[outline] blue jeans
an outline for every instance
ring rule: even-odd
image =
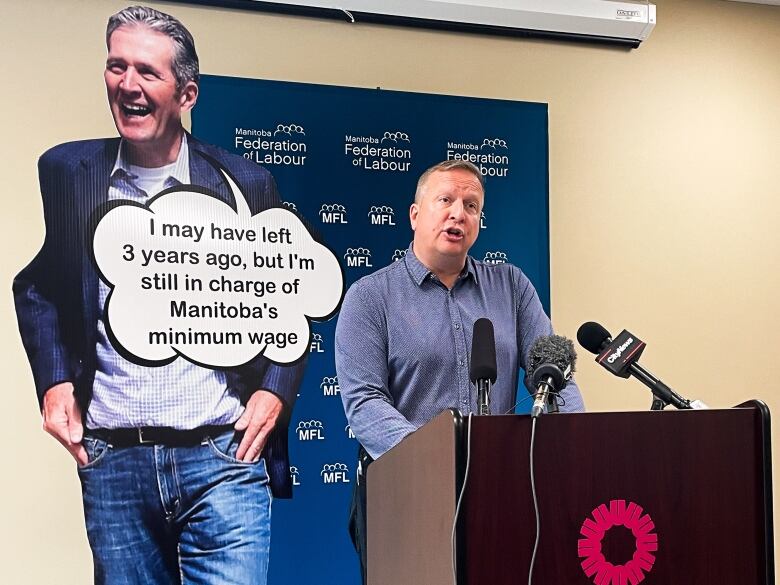
[[[94,559],[95,583],[112,585],[171,584],[226,585],[266,585],[270,545],[271,495],[264,461],[243,463],[234,459],[238,444],[230,431],[191,447],[171,447],[152,445],[116,448],[99,439],[87,436],[83,440],[90,462],[79,468],[87,532]]]

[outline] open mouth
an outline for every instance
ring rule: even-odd
[[[152,109],[147,106],[135,104],[127,104],[121,103],[120,107],[122,111],[125,116],[130,116],[143,117],[151,113]]]
[[[444,232],[449,239],[457,240],[461,239],[464,235],[463,230],[458,228],[452,227],[445,230]]]

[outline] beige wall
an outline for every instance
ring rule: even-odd
[[[780,327],[780,239],[773,233],[780,214],[780,8],[711,0],[657,0],[659,24],[647,43],[635,51],[339,23],[160,3],[153,4],[180,17],[195,33],[205,73],[543,102],[549,102],[553,313],[558,332],[573,337],[580,323],[594,318],[616,332],[626,326],[649,343],[642,363],[681,392],[722,408],[759,396],[780,413],[778,342]],[[41,431],[32,382],[16,328],[9,285],[15,273],[35,254],[44,236],[34,160],[47,148],[62,141],[115,133],[105,102],[101,72],[104,56],[102,33],[108,15],[126,4],[117,1],[43,1],[3,3],[0,110],[4,139],[0,148],[6,205],[2,215],[0,268],[6,292],[0,310],[1,350],[6,366],[6,405],[3,432],[5,473],[0,486],[4,534],[0,543],[2,582],[81,584],[91,579],[90,557],[83,528],[77,476],[65,451]],[[646,409],[650,396],[638,382],[612,379],[582,352],[578,379],[591,410]]]

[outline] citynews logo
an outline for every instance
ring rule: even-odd
[[[358,248],[347,248],[344,258],[348,267],[372,267],[371,260],[371,253],[369,249],[360,247]]]
[[[493,252],[487,252],[484,257],[483,262],[487,264],[497,265],[506,263],[508,260],[506,253],[499,251]]]
[[[283,200],[282,205],[288,209],[294,212],[297,212],[297,207],[294,202],[284,201]]]
[[[646,344],[637,337],[626,330],[623,330],[615,337],[611,341],[597,356],[596,361],[603,366],[609,371],[618,376],[626,378],[631,374],[630,366],[639,359],[645,348]]]
[[[350,483],[348,476],[349,472],[348,465],[341,463],[336,463],[332,464],[325,464],[322,469],[321,476],[324,484]]]
[[[289,467],[291,481],[293,486],[299,486],[301,485],[299,477],[299,472],[297,467],[295,466],[290,466],[290,469]]]
[[[299,441],[324,440],[324,430],[322,422],[318,420],[311,420],[309,421],[300,421],[297,426],[296,429]]]
[[[402,260],[405,256],[407,252],[407,249],[395,249],[392,256],[392,261],[395,262]]]
[[[347,211],[343,205],[339,204],[323,204],[319,212],[321,221],[326,224],[346,224],[348,223],[346,215]]]
[[[633,345],[634,341],[633,337],[629,337],[626,341],[619,346],[615,351],[608,356],[607,361],[611,364],[618,360],[629,347]]]
[[[394,210],[388,206],[372,206],[369,211],[368,216],[369,216],[371,225],[382,225],[395,226],[394,217]]]
[[[344,429],[349,439],[355,439],[355,436],[349,424]]]
[[[310,348],[310,353],[322,353],[325,351],[322,347],[323,343],[323,339],[321,334],[313,332],[311,337]]]
[[[307,147],[305,140],[305,131],[303,127],[297,124],[278,124],[274,130],[266,129],[259,129],[235,128],[235,148],[243,151],[244,158],[265,165],[294,166],[305,166]]]
[[[324,377],[320,385],[323,391],[323,396],[333,396],[340,395],[340,389],[337,375],[332,377]]]

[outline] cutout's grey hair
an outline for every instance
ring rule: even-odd
[[[189,81],[199,84],[199,62],[193,37],[186,27],[175,17],[148,7],[138,5],[128,7],[111,16],[108,21],[106,32],[106,44],[110,51],[110,39],[112,34],[122,26],[145,26],[152,30],[168,36],[174,42],[174,55],[171,64],[171,68],[175,78],[177,92],[182,90]]]

